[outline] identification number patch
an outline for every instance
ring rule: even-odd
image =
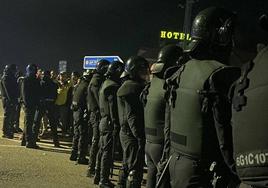
[[[250,153],[244,154],[240,154],[236,156],[236,163],[237,167],[242,167],[257,166],[261,166],[268,165],[268,152],[252,152]]]

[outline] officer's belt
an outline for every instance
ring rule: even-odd
[[[154,144],[158,144],[163,145],[164,144],[164,140],[162,139],[156,139],[152,140],[150,139],[146,139],[146,142],[149,143]]]
[[[159,135],[156,133],[159,131],[155,128],[153,128],[145,127],[145,133],[149,135],[155,136]]]
[[[183,135],[178,134],[171,131],[170,133],[170,137],[171,141],[176,142],[174,143],[180,144],[186,146],[187,144],[187,137]]]
[[[47,102],[54,102],[56,100],[52,99],[47,98],[47,99],[44,100]]]

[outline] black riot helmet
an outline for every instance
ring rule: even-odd
[[[6,74],[15,75],[17,72],[17,66],[14,64],[9,64],[5,66],[4,70],[4,74]]]
[[[110,63],[110,62],[104,59],[101,59],[101,60],[97,62],[96,68],[96,72],[103,75],[105,74],[107,70]]]
[[[124,64],[122,62],[118,61],[113,61],[108,67],[108,69],[105,75],[106,76],[109,78],[112,78],[119,79],[124,70]]]
[[[121,76],[121,78],[125,78],[123,77],[128,76],[133,79],[140,79],[139,76],[139,75],[145,73],[143,74],[148,74],[149,72],[149,62],[144,58],[140,56],[131,56],[127,61],[125,65],[125,69]]]
[[[153,74],[163,72],[168,68],[172,66],[175,66],[178,61],[182,56],[183,55],[183,51],[180,47],[173,44],[171,44],[163,47],[159,52],[157,62],[152,65],[151,70],[151,71]]]
[[[206,56],[213,59],[213,58],[217,60],[217,57],[214,56],[220,56],[220,54],[216,54],[227,51],[229,52],[223,55],[228,55],[232,49],[233,43],[233,39],[234,27],[236,18],[236,14],[228,10],[222,8],[210,7],[200,12],[195,18],[193,22],[192,27],[191,36],[192,40],[184,51],[189,52],[193,55],[195,55],[196,51],[202,51],[203,54],[207,52]]]
[[[94,73],[94,70],[92,69],[88,69],[84,71],[82,77],[82,79],[88,80],[89,81],[92,77]]]
[[[29,76],[36,76],[37,71],[38,69],[37,65],[33,64],[29,64],[28,66],[27,64],[26,71],[26,75]]]
[[[264,15],[260,16],[259,20],[259,24],[263,30],[268,31],[268,17],[265,13]]]

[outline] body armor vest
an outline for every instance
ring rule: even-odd
[[[224,66],[224,65],[216,61],[208,60],[189,60],[186,64],[181,66],[180,69],[174,74],[177,74],[176,81],[177,86],[173,86],[173,91],[170,95],[170,100],[172,104],[170,122],[170,133],[171,147],[178,152],[197,159],[203,158],[204,152],[218,153],[215,150],[218,146],[212,113],[209,107],[209,95],[207,85],[206,87],[209,78],[214,72]],[[209,153],[207,156],[213,158]]]
[[[242,181],[245,180],[252,180],[252,182],[257,182],[262,180],[266,180],[266,185],[264,182],[263,186],[267,187],[268,171],[268,138],[267,134],[268,128],[268,76],[267,72],[268,68],[268,47],[266,47],[257,55],[255,59],[244,66],[242,71],[242,75],[235,85],[233,100],[233,119],[232,117],[233,127],[234,155],[236,162],[237,171]]]
[[[98,111],[99,109],[98,99],[99,95],[99,90],[104,80],[103,81],[104,77],[97,73],[95,73],[92,78],[89,84],[88,89],[87,100],[88,106],[88,110],[92,112],[93,111]]]
[[[119,87],[119,84],[109,79],[105,80],[100,90],[99,100],[101,117],[100,126],[100,131],[104,132],[105,131],[112,131],[113,129],[113,125],[109,126],[110,121],[111,121],[110,117],[111,115],[109,103],[109,98],[108,100],[109,95],[113,94],[113,92],[116,96],[116,92]],[[116,97],[115,95],[114,97]]]
[[[141,115],[139,120],[140,122],[144,122],[143,115],[143,109],[140,101],[136,101],[138,97],[141,93],[143,88],[143,86],[137,82],[132,80],[126,80],[118,90],[117,95],[118,108],[120,127],[121,125],[121,131],[122,131],[126,134],[132,136],[133,134],[130,128],[130,126],[128,120],[128,112],[125,107],[125,97],[132,96],[134,96],[133,101],[137,106],[136,106],[132,108],[137,108]],[[141,129],[143,129],[144,125],[140,124],[142,125],[139,125]]]
[[[73,97],[73,104],[74,104],[82,108],[86,108],[87,107],[87,103],[86,99],[87,95],[87,90],[89,82],[89,80],[81,79],[80,83],[77,86],[74,92]]]
[[[144,110],[145,126],[145,131],[146,139],[151,142],[154,143],[158,143],[160,144],[164,142],[164,134],[165,116],[165,112],[166,102],[164,96],[165,92],[163,88],[164,82],[164,80],[154,76],[151,81],[149,89],[145,87],[145,89],[142,94],[146,96],[146,102]]]

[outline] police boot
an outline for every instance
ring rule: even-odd
[[[80,164],[88,165],[89,161],[86,157],[86,151],[82,150],[81,150],[79,154],[78,160],[77,163]]]
[[[119,176],[118,185],[117,183],[116,188],[126,188],[127,174],[126,169],[122,168],[122,170],[121,168],[119,172]]]
[[[88,161],[90,161],[85,157],[79,157],[77,161],[78,164],[88,165]]]
[[[72,161],[76,161],[78,157],[77,151],[72,150],[71,155],[69,159]]]
[[[100,169],[96,169],[94,178],[93,183],[96,185],[98,185],[100,181]]]
[[[26,142],[25,135],[24,132],[21,138],[21,146],[26,146]]]
[[[131,170],[127,179],[126,188],[137,188],[141,187],[141,183],[138,181],[137,174],[135,170],[132,170],[132,172]]]
[[[116,186],[110,181],[106,181],[108,182],[100,182],[99,187],[102,188],[113,188]]]
[[[54,140],[54,147],[58,147],[59,149],[60,145],[60,144],[58,140]]]
[[[88,168],[87,171],[87,175],[86,176],[91,178],[94,177],[95,173],[95,172],[94,168],[93,170],[90,168]]]

